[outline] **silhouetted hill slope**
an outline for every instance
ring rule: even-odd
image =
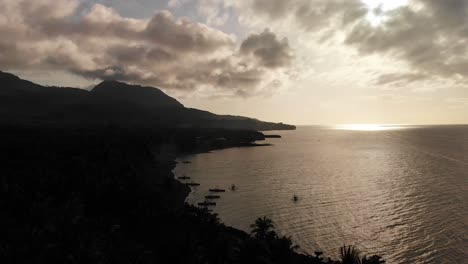
[[[167,95],[157,88],[126,84],[121,82],[113,81],[103,81],[92,89],[91,94],[104,100],[119,102],[126,102],[150,108],[183,108],[183,105],[175,99]]]
[[[18,122],[22,123],[41,122],[45,119],[50,120],[57,120],[57,115],[65,115],[64,110],[68,106],[85,102],[88,95],[87,91],[81,89],[71,88],[45,87],[19,78],[11,74],[0,72],[0,121],[3,123],[14,123]]]
[[[75,88],[55,87],[46,87],[21,79],[14,75],[0,71],[0,118],[2,123],[38,124],[46,123],[55,124],[80,124],[84,126],[88,124],[107,124],[174,127],[217,128],[259,130],[282,130],[295,129],[294,126],[277,123],[265,122],[255,119],[237,116],[218,115],[202,110],[186,108],[178,101],[156,88],[131,85],[115,81],[103,81],[90,91]]]
[[[85,97],[89,93],[85,90],[75,88],[63,87],[47,87],[36,84],[26,80],[23,80],[13,74],[5,73],[0,71],[0,96],[2,99],[9,98],[16,98],[24,100],[27,99],[35,99],[36,103],[42,103],[42,100],[57,103],[68,103],[83,99],[84,95]]]

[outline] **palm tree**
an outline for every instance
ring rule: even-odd
[[[346,245],[340,248],[340,254],[342,262],[342,264],[362,264],[362,262],[359,255],[359,251],[353,246],[349,246],[347,247]]]
[[[361,260],[360,253],[354,246],[344,246],[340,248],[340,253],[342,261],[342,264],[380,264],[385,263],[385,259],[384,261],[381,256],[374,255],[369,258],[365,255]]]
[[[265,216],[262,218],[257,218],[254,224],[250,225],[252,229],[251,234],[253,234],[257,239],[264,240],[268,237],[272,236],[276,236],[276,233],[272,230],[274,229],[274,225],[273,221]]]

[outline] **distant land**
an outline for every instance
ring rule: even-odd
[[[20,78],[12,74],[0,71],[0,122],[8,124],[17,124],[30,125],[39,124],[83,126],[96,125],[105,125],[157,127],[196,128],[221,128],[226,129],[266,131],[271,130],[294,130],[296,126],[280,123],[266,122],[247,117],[226,115],[219,115],[205,111],[186,107],[175,99],[169,96],[157,88],[132,85],[116,81],[106,80],[95,86],[91,91],[75,88],[42,86]]]

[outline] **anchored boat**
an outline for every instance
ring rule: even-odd
[[[225,190],[224,189],[220,189],[216,188],[214,189],[209,189],[210,192],[217,192],[215,193],[225,192]]]
[[[218,195],[217,195],[209,195],[204,197],[207,199],[218,199],[222,197]]]
[[[214,206],[217,204],[214,202],[210,202],[206,201],[204,202],[198,203],[199,206]]]

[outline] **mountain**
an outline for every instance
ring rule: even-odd
[[[103,98],[101,99],[117,102],[124,102],[131,103],[150,108],[183,108],[183,105],[175,99],[167,95],[159,89],[151,87],[146,87],[135,85],[130,85],[125,83],[114,81],[103,81],[92,89],[91,93],[93,96]]]
[[[53,87],[46,87],[21,79],[14,75],[7,73],[0,72],[0,122],[5,123],[35,123],[40,122],[46,119],[50,120],[57,119],[54,115],[61,114],[67,106],[80,103],[85,101],[88,95],[87,91],[81,89],[62,87],[63,88]]]
[[[36,84],[29,81],[23,80],[13,74],[0,72],[0,97],[4,100],[8,98],[15,100],[19,100],[26,101],[31,100],[36,102],[34,103],[49,102],[57,102],[70,103],[80,99],[87,95],[87,91],[82,89],[63,87],[47,87]]]
[[[295,126],[278,123],[266,122],[255,119],[240,116],[218,115],[206,111],[184,107],[180,102],[156,88],[133,85],[115,81],[104,81],[97,85],[90,91],[75,88],[63,87],[50,87],[42,86],[20,78],[12,74],[0,71],[0,122],[8,124],[30,124],[87,125],[96,124],[100,125],[113,124],[127,126],[159,126],[166,127],[245,129],[252,130],[288,130],[295,129]]]

